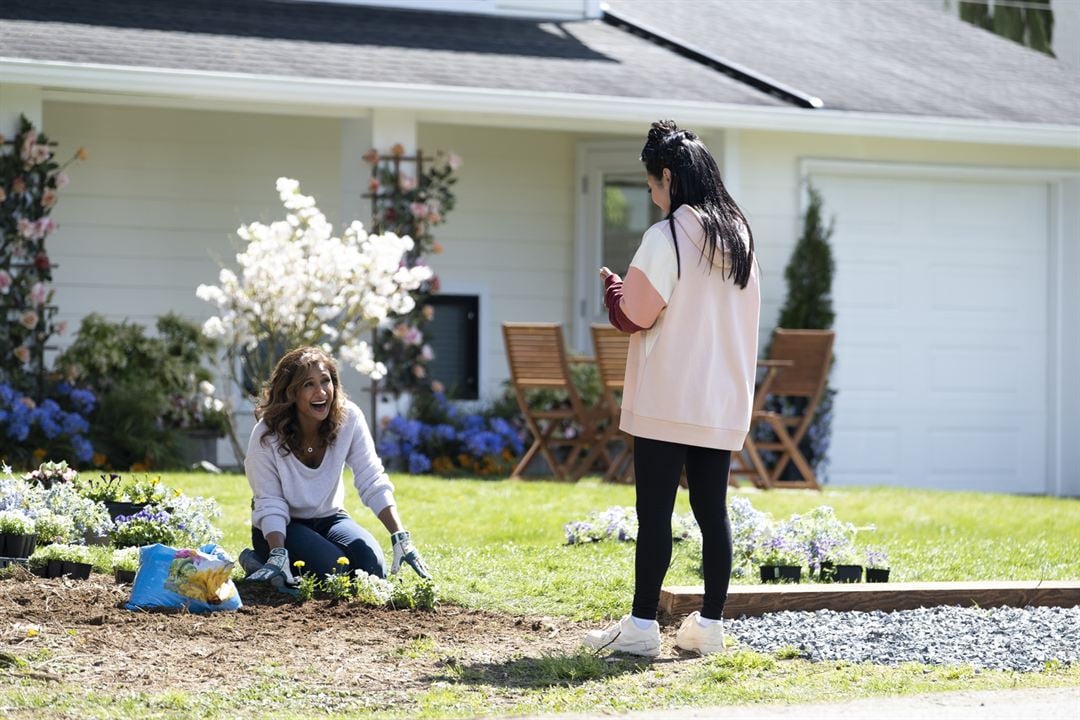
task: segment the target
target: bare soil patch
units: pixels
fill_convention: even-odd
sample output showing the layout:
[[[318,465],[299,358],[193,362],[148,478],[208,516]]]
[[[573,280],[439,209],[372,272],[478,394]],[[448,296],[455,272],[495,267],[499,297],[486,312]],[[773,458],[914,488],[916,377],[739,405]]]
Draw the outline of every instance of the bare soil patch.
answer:
[[[562,619],[519,617],[442,605],[434,612],[381,609],[317,599],[301,603],[267,590],[240,586],[244,607],[237,612],[205,614],[130,611],[123,608],[131,588],[96,574],[89,581],[47,580],[25,574],[0,581],[0,659],[0,673],[25,676],[28,672],[44,682],[76,683],[88,692],[193,690],[237,692],[268,681],[297,684],[297,690],[333,689],[353,696],[376,692],[383,702],[393,703],[441,679],[451,679],[468,669],[471,681],[514,686],[513,673],[506,672],[523,658],[575,652],[585,626]],[[29,669],[12,657],[29,661]]]

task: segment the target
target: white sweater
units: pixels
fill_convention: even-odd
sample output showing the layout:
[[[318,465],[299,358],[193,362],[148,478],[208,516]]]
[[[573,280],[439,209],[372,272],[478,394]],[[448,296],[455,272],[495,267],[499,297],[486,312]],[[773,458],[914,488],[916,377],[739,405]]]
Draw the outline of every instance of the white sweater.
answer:
[[[395,504],[392,485],[377,454],[362,411],[352,401],[346,401],[346,419],[335,440],[327,449],[319,468],[309,468],[292,453],[282,456],[278,451],[279,444],[276,435],[269,435],[263,444],[262,437],[268,426],[260,419],[252,432],[245,461],[245,471],[254,496],[252,526],[260,529],[265,535],[275,531],[283,533],[292,518],[308,519],[330,516],[343,509],[344,493],[343,472],[347,463],[354,473],[354,484],[361,500],[376,515],[388,506]]]

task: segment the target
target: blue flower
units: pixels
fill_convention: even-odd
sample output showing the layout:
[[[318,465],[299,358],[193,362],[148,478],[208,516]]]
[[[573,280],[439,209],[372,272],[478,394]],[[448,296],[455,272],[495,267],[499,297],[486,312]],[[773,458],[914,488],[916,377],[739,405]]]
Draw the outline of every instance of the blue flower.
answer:
[[[409,455],[408,470],[410,474],[421,474],[431,469],[431,461],[425,454],[414,452]]]
[[[92,391],[82,389],[71,390],[70,399],[76,411],[85,416],[91,413],[94,409],[96,405],[96,398]]]
[[[76,459],[81,462],[89,462],[93,456],[93,448],[90,442],[85,438],[80,435],[73,435],[70,440],[72,448],[75,454]]]

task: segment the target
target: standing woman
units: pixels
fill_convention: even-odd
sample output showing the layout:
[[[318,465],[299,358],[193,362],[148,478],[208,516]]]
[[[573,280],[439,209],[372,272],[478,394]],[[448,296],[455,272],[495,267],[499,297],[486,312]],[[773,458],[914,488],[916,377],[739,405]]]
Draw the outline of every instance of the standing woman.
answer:
[[[652,200],[665,217],[647,230],[624,279],[601,267],[609,318],[615,327],[632,335],[628,353],[620,427],[634,438],[634,461],[639,528],[635,560],[635,587],[632,612],[606,629],[587,633],[586,645],[647,656],[660,653],[660,634],[656,618],[661,586],[670,563],[672,547],[671,517],[681,474],[685,465],[692,509],[703,534],[704,606],[681,623],[676,642],[680,648],[705,654],[724,651],[721,621],[732,567],[732,544],[726,504],[726,492],[732,451],[740,451],[750,424],[756,365],[760,303],[759,273],[754,254],[753,237],[745,217],[724,187],[715,160],[694,133],[667,121],[653,123],[641,155]]]
[[[378,457],[362,412],[341,390],[337,365],[327,353],[317,347],[302,347],[287,352],[277,364],[256,408],[257,423],[252,433],[245,462],[246,475],[253,492],[252,531],[253,550],[242,551],[240,561],[252,580],[270,582],[279,586],[295,584],[290,561],[303,561],[305,570],[322,576],[336,571],[339,557],[347,558],[350,570],[361,570],[380,577],[386,576],[382,549],[374,537],[350,518],[344,507],[343,466],[350,465],[361,501],[374,512],[391,535],[393,558],[391,573],[396,573],[404,560],[422,577],[431,577],[398,516],[391,484]]]

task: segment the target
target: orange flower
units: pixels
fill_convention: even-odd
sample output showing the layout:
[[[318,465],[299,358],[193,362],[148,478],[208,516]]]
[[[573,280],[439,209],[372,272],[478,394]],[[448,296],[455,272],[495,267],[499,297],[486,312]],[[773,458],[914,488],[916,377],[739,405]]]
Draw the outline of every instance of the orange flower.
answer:
[[[148,471],[149,467],[145,464],[140,462],[134,464],[130,467],[131,472],[144,472]]]
[[[88,158],[88,151],[83,147],[79,147],[74,156],[80,161],[86,161]]]
[[[405,147],[400,143],[396,143],[391,149],[391,154],[395,157],[399,158],[405,156]]]
[[[432,252],[435,254],[441,254],[443,251],[443,245],[437,242],[432,245]]]
[[[373,164],[377,162],[379,158],[379,152],[374,148],[370,148],[362,157],[362,159],[370,164]]]
[[[107,461],[107,456],[102,453],[98,452],[93,454],[92,459],[92,464],[97,467],[101,467],[105,465]]]
[[[378,179],[373,177],[369,183],[369,192],[373,193],[377,193],[380,188],[380,184]]]
[[[39,462],[43,460],[47,454],[45,449],[41,448],[37,448],[32,453],[34,458]]]

